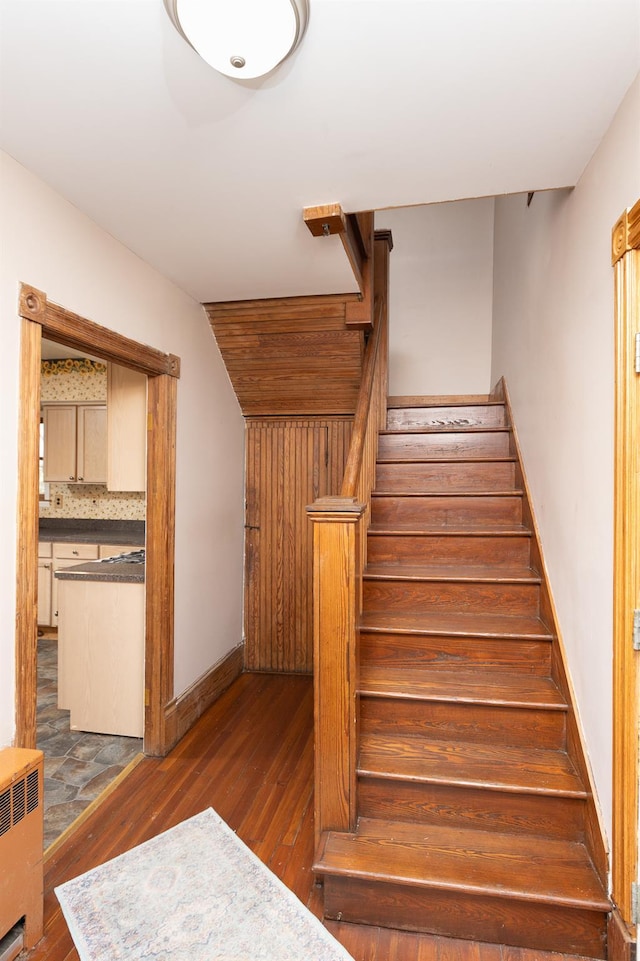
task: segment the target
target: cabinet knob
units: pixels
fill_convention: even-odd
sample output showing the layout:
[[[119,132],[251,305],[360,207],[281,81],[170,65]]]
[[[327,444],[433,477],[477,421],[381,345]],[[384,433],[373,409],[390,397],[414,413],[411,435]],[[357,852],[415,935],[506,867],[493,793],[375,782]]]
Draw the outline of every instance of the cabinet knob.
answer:
[[[46,568],[47,570],[51,568],[51,564],[48,563],[43,565],[45,570]]]
[[[78,556],[79,552],[77,550],[73,550],[72,553],[74,556]]]
[[[85,479],[82,477],[80,477],[79,476],[78,481],[82,482]]]
[[[74,481],[75,479],[76,478],[72,475],[70,475],[69,478],[70,481]]]

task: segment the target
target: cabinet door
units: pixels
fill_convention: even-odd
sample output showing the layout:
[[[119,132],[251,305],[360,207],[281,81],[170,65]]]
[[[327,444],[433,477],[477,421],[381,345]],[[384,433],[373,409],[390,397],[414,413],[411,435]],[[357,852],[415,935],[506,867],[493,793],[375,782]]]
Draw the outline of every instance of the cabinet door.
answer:
[[[52,582],[52,562],[51,558],[41,557],[38,560],[37,604],[37,622],[38,626],[51,626],[51,604]]]
[[[44,482],[74,482],[76,478],[76,405],[67,405],[43,406],[44,432]]]
[[[311,673],[313,665],[312,566],[311,532],[305,506],[327,492],[327,427],[313,425],[301,425],[295,422],[254,422],[247,429],[245,567],[246,571],[245,606],[246,664],[248,670]]]
[[[99,553],[97,545],[93,545],[77,543],[56,544],[53,549],[53,572],[80,564],[85,561],[98,559]],[[52,582],[51,605],[52,609],[51,624],[56,627],[58,623],[58,605],[57,601],[58,589],[58,581],[54,576]]]
[[[107,411],[106,406],[77,406],[77,480],[81,483],[106,483],[107,475]]]
[[[107,436],[108,456],[107,489],[115,491],[146,491],[147,375],[111,363],[108,368],[107,387],[107,406],[108,428]]]

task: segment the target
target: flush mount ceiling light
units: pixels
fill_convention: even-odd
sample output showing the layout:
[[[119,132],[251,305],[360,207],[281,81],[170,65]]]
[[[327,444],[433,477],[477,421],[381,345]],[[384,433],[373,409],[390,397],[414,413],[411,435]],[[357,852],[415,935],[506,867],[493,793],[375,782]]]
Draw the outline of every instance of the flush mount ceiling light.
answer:
[[[182,36],[203,59],[216,70],[235,79],[248,79],[263,76],[272,70],[294,51],[300,42],[307,26],[309,11],[309,0],[164,0],[165,7],[175,27]]]

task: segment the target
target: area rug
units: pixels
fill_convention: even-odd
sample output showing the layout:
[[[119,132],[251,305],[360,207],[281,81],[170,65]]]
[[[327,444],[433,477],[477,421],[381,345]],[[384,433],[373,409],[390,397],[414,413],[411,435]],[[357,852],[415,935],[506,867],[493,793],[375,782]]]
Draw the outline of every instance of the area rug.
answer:
[[[276,876],[244,844],[211,807],[120,856],[60,886],[55,889],[81,961],[354,961],[349,954]]]

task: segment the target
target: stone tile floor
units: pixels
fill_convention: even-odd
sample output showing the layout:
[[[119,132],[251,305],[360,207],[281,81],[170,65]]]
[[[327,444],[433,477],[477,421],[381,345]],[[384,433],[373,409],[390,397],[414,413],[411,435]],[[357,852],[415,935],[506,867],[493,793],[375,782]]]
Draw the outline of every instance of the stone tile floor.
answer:
[[[59,710],[57,706],[57,639],[46,637],[38,639],[37,744],[45,755],[44,786],[44,846],[45,850],[108,785],[142,749],[142,740],[135,738],[71,731],[68,711]]]

